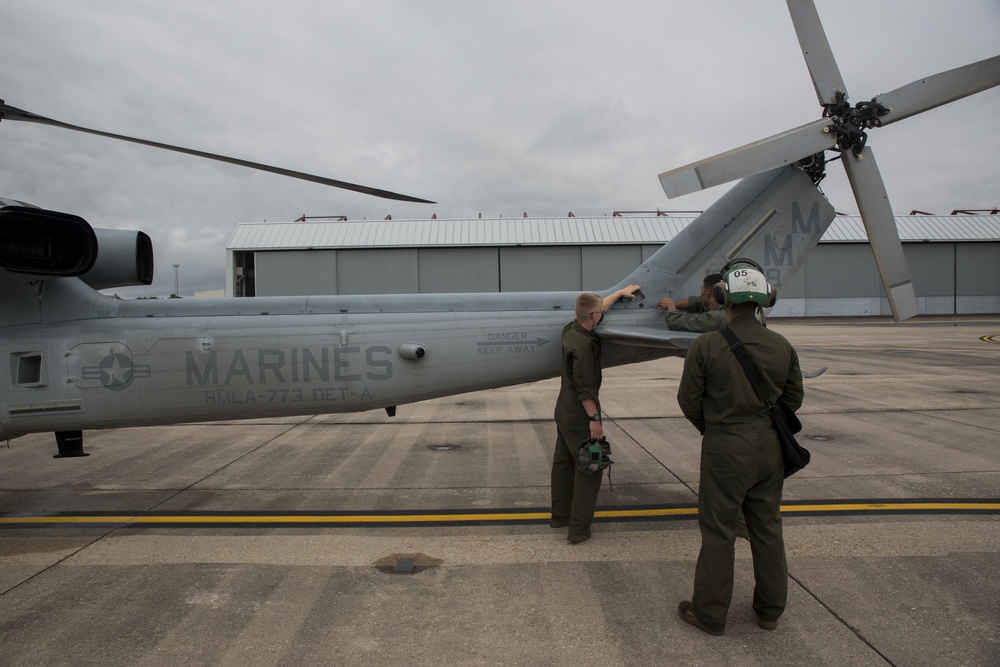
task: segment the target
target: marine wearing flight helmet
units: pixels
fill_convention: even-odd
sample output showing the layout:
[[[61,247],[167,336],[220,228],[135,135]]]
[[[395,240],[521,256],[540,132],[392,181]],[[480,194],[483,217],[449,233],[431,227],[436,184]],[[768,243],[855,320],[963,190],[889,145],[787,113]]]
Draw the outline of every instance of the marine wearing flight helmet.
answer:
[[[720,330],[728,325],[729,319],[725,306],[725,293],[715,289],[722,281],[723,277],[721,273],[712,273],[704,278],[701,288],[700,296],[692,296],[680,301],[674,301],[666,296],[658,302],[658,307],[666,311],[664,316],[668,329],[675,331],[684,331],[705,333]],[[749,540],[749,532],[741,515],[736,532],[738,536]],[[767,307],[774,305],[772,301]]]
[[[715,636],[724,632],[733,590],[734,546],[738,516],[745,515],[750,536],[755,582],[753,605],[761,628],[772,630],[785,609],[787,593],[787,572],[780,513],[784,468],[779,442],[765,407],[755,393],[741,365],[721,334],[716,332],[697,337],[686,356],[677,399],[683,414],[702,434],[698,516],[702,540],[691,601],[681,601],[678,612],[684,620]],[[730,327],[749,352],[772,400],[781,400],[797,411],[803,401],[803,385],[797,354],[786,338],[767,328],[755,317],[756,310],[773,302],[773,288],[767,284],[760,267],[746,260],[729,265],[724,273],[724,293],[719,295],[725,302]]]

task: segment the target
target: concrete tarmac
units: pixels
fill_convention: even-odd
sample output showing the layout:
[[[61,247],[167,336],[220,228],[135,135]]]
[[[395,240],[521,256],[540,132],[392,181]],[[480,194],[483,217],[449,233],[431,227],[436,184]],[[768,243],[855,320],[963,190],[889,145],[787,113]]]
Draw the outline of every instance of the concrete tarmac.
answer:
[[[725,635],[710,637],[679,619],[676,605],[690,596],[700,539],[695,514],[699,469],[699,434],[680,416],[675,397],[683,360],[669,359],[606,370],[602,395],[614,458],[612,490],[604,483],[592,540],[575,546],[546,522],[558,379],[404,406],[390,419],[384,412],[85,432],[86,458],[56,459],[52,434],[29,435],[0,447],[0,661],[1,665],[650,665],[1000,665],[1000,317],[920,318],[897,326],[882,319],[774,320],[769,324],[796,344],[804,370],[830,369],[807,383],[800,440],[813,454],[812,464],[785,483],[784,527],[790,574],[788,608],[775,632],[758,629],[751,606],[753,582],[749,543],[737,540],[734,598]]]

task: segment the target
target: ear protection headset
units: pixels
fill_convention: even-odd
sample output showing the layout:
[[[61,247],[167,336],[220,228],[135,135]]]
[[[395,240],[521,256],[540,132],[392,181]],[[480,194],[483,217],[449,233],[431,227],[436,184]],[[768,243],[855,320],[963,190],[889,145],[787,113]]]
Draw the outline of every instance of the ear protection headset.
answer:
[[[725,264],[721,271],[723,278],[722,282],[714,286],[712,292],[714,300],[720,304],[732,303],[755,302],[762,307],[770,308],[775,305],[777,297],[777,289],[766,281],[762,267],[753,260],[745,258],[734,258]],[[762,282],[763,288],[758,284]],[[753,274],[759,274],[759,278]]]

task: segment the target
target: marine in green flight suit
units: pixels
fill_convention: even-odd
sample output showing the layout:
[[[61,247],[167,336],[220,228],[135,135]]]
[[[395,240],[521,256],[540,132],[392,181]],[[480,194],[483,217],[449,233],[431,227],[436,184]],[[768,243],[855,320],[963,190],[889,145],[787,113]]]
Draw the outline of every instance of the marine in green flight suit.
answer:
[[[557,430],[557,439],[552,468],[552,524],[568,522],[570,539],[590,538],[590,528],[603,478],[603,469],[589,476],[580,473],[576,468],[576,456],[582,444],[591,437],[590,423],[591,415],[600,415],[599,391],[602,378],[600,354],[601,344],[597,336],[574,320],[565,327],[562,334],[563,362],[562,382],[554,413]],[[594,409],[589,415],[581,402],[587,399],[593,401]]]
[[[734,546],[738,516],[745,515],[750,536],[755,582],[753,605],[760,627],[772,630],[785,609],[787,594],[787,572],[780,513],[784,467],[777,435],[763,403],[758,398],[737,359],[721,334],[711,332],[696,339],[687,353],[677,399],[686,418],[703,434],[699,486],[699,521],[702,543],[696,568],[693,598],[680,604],[679,613],[684,620],[712,634],[723,634],[733,591]],[[787,339],[763,326],[754,315],[759,305],[767,302],[768,293],[763,273],[745,268],[732,271],[727,275],[729,327],[742,341],[752,357],[772,401],[780,399],[795,411],[803,404],[803,386],[797,354]],[[743,277],[732,275],[743,270]]]
[[[713,292],[713,287],[722,280],[721,274],[716,273],[707,275],[702,284],[700,296],[693,296],[678,302],[666,296],[658,302],[658,307],[666,311],[665,318],[668,329],[676,331],[703,332],[717,331],[726,326],[728,322],[728,317],[725,311],[724,305],[716,302]]]
[[[601,341],[592,329],[601,321],[606,310],[623,297],[632,298],[640,285],[631,285],[604,298],[592,293],[583,293],[576,298],[576,319],[565,326],[562,335],[562,379],[554,413],[557,430],[557,437],[551,473],[551,488],[552,504],[550,524],[554,529],[569,525],[568,540],[574,544],[589,540],[598,496],[603,478],[603,469],[587,476],[581,473],[576,468],[576,457],[585,441],[604,437],[599,398],[599,392],[602,379],[601,358]]]
[[[676,309],[668,310],[665,314],[665,319],[669,329],[675,331],[704,332],[718,331],[728,324],[728,317],[723,306],[720,305],[701,313],[687,313]]]

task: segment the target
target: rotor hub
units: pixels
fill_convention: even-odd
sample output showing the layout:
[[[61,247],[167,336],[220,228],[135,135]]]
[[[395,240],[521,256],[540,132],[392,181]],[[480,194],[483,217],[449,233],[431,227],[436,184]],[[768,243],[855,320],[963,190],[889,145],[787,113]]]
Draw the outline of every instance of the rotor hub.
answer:
[[[866,130],[881,126],[881,118],[889,113],[889,109],[873,100],[857,103],[853,108],[849,105],[843,92],[838,92],[834,103],[824,104],[823,117],[829,117],[833,122],[832,131],[838,135],[837,148],[843,151],[849,150],[858,158],[863,151],[867,140]]]

